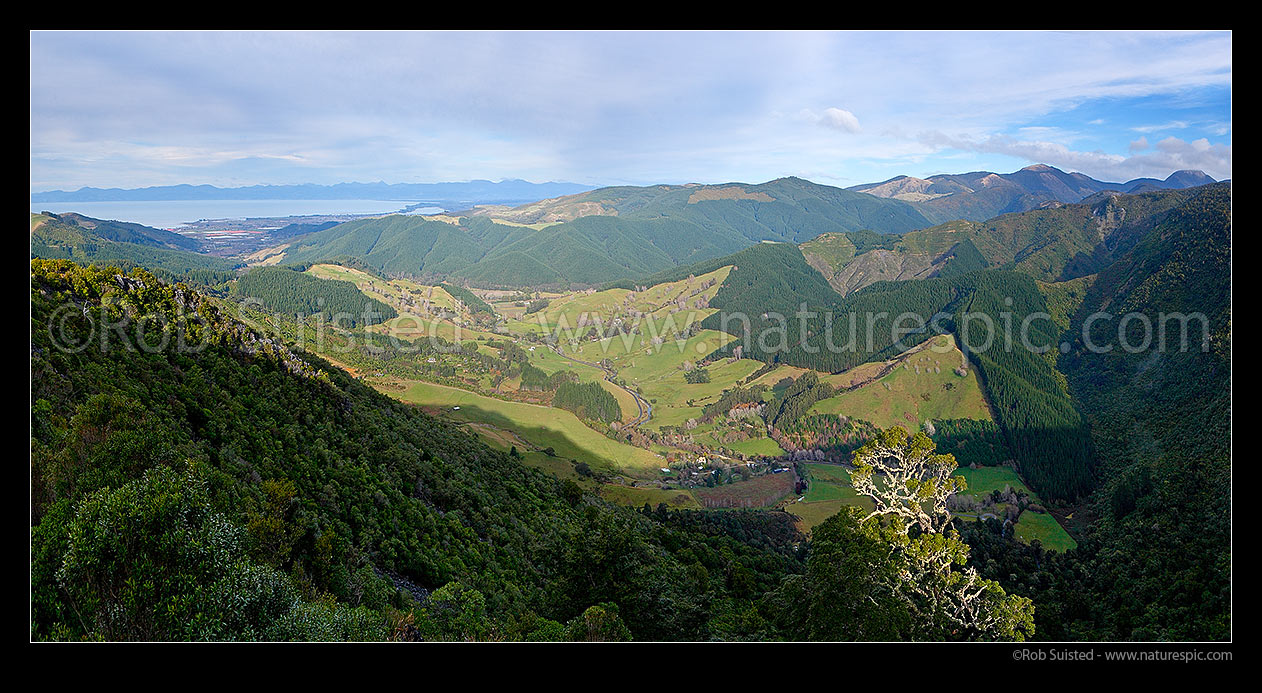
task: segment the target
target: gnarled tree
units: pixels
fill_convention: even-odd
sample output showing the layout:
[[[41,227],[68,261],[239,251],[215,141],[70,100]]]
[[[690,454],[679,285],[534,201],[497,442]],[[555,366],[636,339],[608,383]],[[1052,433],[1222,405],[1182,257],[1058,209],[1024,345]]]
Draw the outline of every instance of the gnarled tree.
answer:
[[[996,582],[982,579],[973,567],[965,567],[970,549],[950,523],[947,498],[967,487],[964,478],[951,474],[957,467],[954,456],[936,454],[933,441],[921,431],[911,435],[898,426],[879,433],[876,438],[855,452],[851,477],[855,491],[872,499],[875,507],[861,522],[865,530],[884,537],[890,546],[890,559],[898,566],[894,578],[884,581],[884,589],[904,603],[913,616],[913,637],[926,639],[993,638],[1023,640],[1034,632],[1032,601],[1026,598],[1007,594]]]

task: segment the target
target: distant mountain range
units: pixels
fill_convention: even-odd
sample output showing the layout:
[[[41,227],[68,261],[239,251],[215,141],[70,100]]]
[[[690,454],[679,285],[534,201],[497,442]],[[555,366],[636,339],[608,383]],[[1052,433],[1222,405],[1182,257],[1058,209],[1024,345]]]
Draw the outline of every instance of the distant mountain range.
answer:
[[[1152,178],[1141,178],[1122,183],[1100,181],[1080,173],[1068,173],[1047,165],[1036,164],[1006,175],[983,171],[961,174],[944,174],[923,179],[907,176],[899,176],[882,182],[852,186],[848,190],[911,203],[927,218],[937,223],[960,219],[983,221],[1005,213],[1029,211],[1050,203],[1076,203],[1093,194],[1109,190],[1125,193],[1138,193],[1161,189],[1183,189],[1217,182],[1201,171],[1176,171],[1163,181]]]
[[[210,185],[176,185],[130,189],[85,187],[74,191],[57,190],[30,194],[31,202],[167,201],[202,200],[316,200],[361,199],[443,203],[447,206],[500,203],[516,204],[592,190],[594,186],[563,182],[534,183],[516,178],[499,182],[480,180],[464,182],[386,184],[382,182],[372,183],[341,183],[333,185],[260,185],[232,188],[222,188]]]

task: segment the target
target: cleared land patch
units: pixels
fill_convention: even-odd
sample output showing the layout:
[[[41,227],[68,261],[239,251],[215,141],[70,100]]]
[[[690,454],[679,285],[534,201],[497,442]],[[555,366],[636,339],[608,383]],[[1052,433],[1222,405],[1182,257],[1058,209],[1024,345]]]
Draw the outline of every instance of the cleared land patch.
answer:
[[[751,193],[738,186],[726,186],[722,187],[710,187],[702,188],[692,193],[688,199],[688,204],[695,204],[702,201],[713,200],[751,200],[763,202],[774,202],[775,198],[762,191]]]

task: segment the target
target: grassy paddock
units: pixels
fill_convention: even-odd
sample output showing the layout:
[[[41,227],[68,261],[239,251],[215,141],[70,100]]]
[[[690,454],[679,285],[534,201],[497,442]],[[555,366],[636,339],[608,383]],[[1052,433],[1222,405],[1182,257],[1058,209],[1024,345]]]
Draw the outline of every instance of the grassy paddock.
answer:
[[[385,388],[383,392],[403,401],[441,409],[444,417],[461,422],[481,422],[512,431],[539,448],[553,447],[557,457],[583,461],[593,466],[640,476],[652,474],[663,465],[663,458],[652,452],[612,440],[586,426],[569,411],[538,405],[499,400],[456,388],[416,381],[401,381],[405,389],[401,391]]]
[[[1046,549],[1063,552],[1077,547],[1076,541],[1059,525],[1054,517],[1048,513],[1038,513],[1026,510],[1019,517],[1014,529],[1015,536],[1026,544],[1038,539]]]
[[[665,490],[658,488],[645,488],[606,484],[600,488],[600,494],[602,498],[613,503],[634,507],[640,507],[647,503],[652,507],[656,508],[659,503],[664,503],[672,509],[690,509],[697,510],[703,508],[691,492],[685,489],[677,489]]]
[[[812,407],[811,413],[839,415],[865,419],[882,428],[899,425],[914,431],[925,420],[958,419],[993,420],[974,370],[969,369],[964,377],[956,374],[955,369],[960,366],[963,357],[950,336],[940,336],[932,346],[917,350],[901,358],[893,370],[883,377],[853,390],[819,402]]]

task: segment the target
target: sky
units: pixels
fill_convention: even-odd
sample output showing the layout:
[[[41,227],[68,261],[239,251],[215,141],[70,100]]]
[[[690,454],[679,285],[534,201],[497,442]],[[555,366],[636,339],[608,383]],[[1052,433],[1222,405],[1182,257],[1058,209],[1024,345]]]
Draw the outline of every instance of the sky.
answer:
[[[1116,182],[1197,168],[1218,179],[1231,178],[1231,32],[348,32],[30,32],[30,190],[196,184],[222,186],[356,182],[408,183],[510,179],[612,184],[760,182],[791,175],[842,187],[891,178],[986,170],[1004,173],[1038,162]]]

